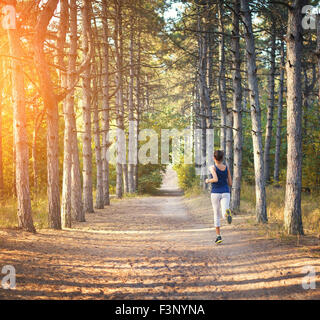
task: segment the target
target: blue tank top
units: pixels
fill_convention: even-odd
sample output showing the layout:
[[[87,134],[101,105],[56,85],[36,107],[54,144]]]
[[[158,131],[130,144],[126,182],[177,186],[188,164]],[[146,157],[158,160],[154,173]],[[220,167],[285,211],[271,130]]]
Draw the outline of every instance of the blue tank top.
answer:
[[[228,184],[228,174],[227,165],[224,171],[221,170],[214,164],[216,171],[218,179],[218,182],[214,183],[211,183],[211,193],[230,193],[230,190]],[[214,177],[212,175],[210,172],[210,179]]]

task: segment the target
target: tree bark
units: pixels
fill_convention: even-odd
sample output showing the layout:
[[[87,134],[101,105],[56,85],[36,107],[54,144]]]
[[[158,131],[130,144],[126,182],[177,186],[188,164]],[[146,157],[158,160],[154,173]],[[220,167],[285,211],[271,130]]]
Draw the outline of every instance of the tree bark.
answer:
[[[200,160],[201,166],[200,176],[201,174],[200,184],[204,189],[208,185],[204,183],[204,181],[208,173],[207,172],[207,121],[206,122],[207,115],[207,111],[210,107],[210,98],[208,93],[207,80],[207,72],[208,46],[207,35],[205,28],[201,22],[201,16],[203,11],[199,9],[198,14],[197,28],[198,34],[198,74],[200,101],[200,109],[201,143],[201,162]]]
[[[252,134],[254,158],[255,179],[256,197],[256,218],[257,222],[265,223],[268,221],[266,207],[266,196],[264,170],[262,140],[261,117],[261,111],[260,107],[258,83],[256,61],[256,55],[251,16],[249,9],[249,0],[241,0],[241,12],[245,26],[246,53],[247,57],[248,83],[249,84],[251,111],[252,129]]]
[[[108,141],[109,123],[109,73],[109,42],[108,40],[109,34],[107,10],[107,1],[103,0],[103,13],[104,17],[103,22],[103,56],[104,54],[103,63],[103,98],[102,102],[103,106],[102,115],[102,165],[103,177],[104,199],[104,205],[110,205],[109,186],[109,162],[107,158]]]
[[[3,78],[0,78],[0,121],[0,200],[2,200],[4,191],[4,185],[3,166],[3,153],[2,134],[2,105],[3,89],[4,87],[3,82]],[[4,69],[4,67],[2,59],[0,60],[0,64],[2,68],[3,71]]]
[[[318,81],[319,85],[318,86],[318,98],[320,101],[320,15],[317,15],[317,42],[316,53],[317,57],[318,71]]]
[[[72,158],[71,125],[69,120],[71,115],[69,110],[72,103],[69,98],[72,98],[72,94],[69,94],[63,104],[64,122],[65,122],[64,133],[64,148],[63,171],[62,196],[61,210],[62,226],[65,227],[71,227],[71,213],[72,209],[71,204],[71,180]],[[68,0],[62,0],[60,3],[60,23],[59,27],[58,50],[58,61],[60,66],[65,67],[64,58],[64,50],[66,35],[68,28],[69,15]],[[68,73],[68,77],[64,72],[60,72],[61,82],[61,86],[67,90],[68,88],[68,82],[70,78],[70,69],[72,69],[71,58],[69,60]],[[73,35],[71,33],[71,46],[72,44],[72,39]]]
[[[240,45],[239,24],[240,4],[240,0],[234,0],[233,25],[232,36],[231,40],[232,42],[233,64],[233,120],[234,130],[233,134],[234,148],[233,179],[231,198],[231,210],[234,212],[239,212],[240,208],[241,179],[242,177],[242,150],[243,144],[242,121],[242,95],[241,62]]]
[[[10,55],[18,59],[12,59],[12,83],[13,107],[13,112],[14,142],[16,149],[16,155],[15,159],[16,165],[16,186],[18,206],[18,223],[19,227],[29,232],[34,232],[36,231],[33,224],[30,195],[28,165],[28,148],[26,124],[25,95],[23,66],[21,61],[22,53],[19,36],[16,29],[8,30],[8,35],[10,51]]]
[[[117,130],[123,130],[123,102],[122,79],[122,17],[122,0],[115,0],[116,12],[115,33],[115,46],[116,58],[117,70],[115,79],[116,85],[119,89],[116,95],[116,102]],[[123,162],[122,145],[123,141],[120,138],[120,134],[117,134],[117,148],[116,171],[116,198],[121,199],[123,196],[123,171],[122,162]]]
[[[68,92],[64,104],[64,117],[65,121],[64,144],[63,178],[62,193],[62,215],[63,227],[71,228],[72,219],[80,222],[85,220],[82,202],[81,188],[79,155],[76,128],[74,93],[74,89],[76,68],[78,40],[77,33],[77,8],[75,0],[70,0],[70,46],[68,66],[66,84]]]
[[[45,109],[47,112],[47,168],[48,182],[47,186],[48,200],[48,222],[49,228],[57,229],[61,229],[60,204],[59,179],[59,127],[58,104],[54,91],[49,69],[44,53],[43,48],[47,28],[57,6],[59,0],[49,0],[46,4],[45,8],[41,12],[37,21],[33,40],[34,48],[34,61],[38,71],[41,94],[43,99]]]
[[[224,5],[223,0],[219,0],[218,5],[218,20],[219,18],[218,27],[218,31],[220,32],[219,51],[219,70],[218,87],[218,91],[221,113],[221,118],[220,127],[221,125],[220,134],[220,148],[224,153],[226,157],[226,151],[227,129],[227,116],[228,112],[227,107],[226,85],[225,74],[226,73],[225,66],[225,46],[224,23],[223,19],[224,13]]]
[[[128,176],[128,183],[129,193],[135,193],[134,174],[134,169],[136,162],[136,156],[135,151],[138,149],[135,149],[136,133],[136,122],[134,118],[134,102],[133,98],[134,88],[134,24],[135,18],[133,13],[131,17],[130,34],[130,64],[129,95],[128,101],[129,117],[129,153]]]
[[[142,109],[141,104],[141,83],[140,79],[141,75],[141,23],[139,19],[138,22],[137,46],[136,77],[136,85],[135,89],[136,97],[136,129],[135,146],[136,150],[138,150],[139,142],[138,140],[139,134],[140,114]],[[138,152],[136,154],[136,163],[134,167],[134,187],[136,192],[138,191],[139,179],[139,165]]]
[[[274,182],[277,183],[279,182],[280,160],[281,150],[281,132],[282,126],[283,108],[283,104],[284,84],[285,62],[285,55],[284,42],[282,39],[281,44],[281,55],[280,76],[279,82],[278,103],[277,119],[276,132],[276,141],[275,154],[274,175]]]
[[[39,191],[38,181],[39,177],[38,168],[37,146],[37,141],[39,132],[43,118],[44,112],[40,111],[37,116],[35,116],[32,145],[32,158],[33,174],[33,178],[34,184],[33,182],[34,192],[34,193],[36,197]]]
[[[267,120],[265,140],[264,157],[264,165],[265,179],[267,184],[270,179],[269,169],[270,165],[270,152],[272,135],[273,125],[274,108],[275,100],[275,77],[276,67],[275,63],[276,47],[276,25],[275,18],[272,18],[271,42],[271,52],[270,61],[271,65],[269,79],[269,98],[267,112]]]
[[[304,107],[303,112],[303,139],[308,138],[309,126],[309,101],[310,95],[312,92],[317,79],[316,76],[316,65],[312,63],[311,67],[312,69],[312,78],[310,82],[309,83],[308,74],[308,66],[306,62],[302,67],[304,76],[304,86],[302,96],[302,106]]]
[[[93,104],[94,108],[93,116],[94,126],[94,141],[95,145],[96,165],[96,196],[95,207],[98,209],[104,209],[104,194],[103,181],[102,158],[101,154],[100,131],[100,123],[99,119],[98,100],[98,92],[97,75],[96,71],[95,77],[93,82],[94,94]],[[97,67],[95,62],[94,64],[97,71]]]
[[[83,152],[83,204],[85,213],[94,213],[93,202],[92,173],[92,146],[91,123],[91,64],[88,63],[82,75],[82,111],[84,127],[84,133],[82,134]],[[89,6],[91,6],[90,1],[84,0],[82,8],[82,48],[85,55],[87,55],[89,51],[89,40],[93,46],[91,36],[91,26],[90,13],[91,11]]]
[[[302,102],[301,79],[302,34],[302,28],[301,24],[302,18],[302,8],[306,2],[303,0],[295,0],[293,6],[289,9],[288,16],[288,27],[286,39],[287,43],[287,61],[286,65],[287,77],[287,142],[288,146],[287,157],[287,168],[286,187],[284,217],[284,226],[288,234],[303,234],[303,229],[301,211],[301,190],[302,168]]]

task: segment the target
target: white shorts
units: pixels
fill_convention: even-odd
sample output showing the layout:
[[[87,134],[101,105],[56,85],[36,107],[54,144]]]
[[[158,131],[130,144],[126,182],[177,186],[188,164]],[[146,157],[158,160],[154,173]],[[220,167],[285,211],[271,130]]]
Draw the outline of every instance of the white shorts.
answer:
[[[211,193],[211,201],[213,209],[214,217],[214,223],[215,227],[220,227],[220,219],[222,215],[223,219],[225,219],[226,215],[226,210],[229,209],[230,199],[230,193]]]

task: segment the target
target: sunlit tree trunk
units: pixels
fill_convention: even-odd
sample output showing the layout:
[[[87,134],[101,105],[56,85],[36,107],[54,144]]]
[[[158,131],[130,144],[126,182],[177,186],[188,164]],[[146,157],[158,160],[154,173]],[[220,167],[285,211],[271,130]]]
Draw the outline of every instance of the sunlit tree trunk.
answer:
[[[110,205],[109,188],[109,162],[106,156],[108,147],[108,138],[107,140],[109,129],[109,92],[109,43],[108,39],[109,35],[107,11],[107,1],[103,0],[103,13],[104,17],[103,22],[103,72],[102,84],[103,88],[102,109],[103,107],[102,114],[102,165],[103,177],[104,199],[104,205]]]
[[[233,65],[233,122],[234,130],[233,134],[234,148],[233,179],[231,202],[231,209],[235,212],[239,212],[240,208],[241,179],[242,177],[242,155],[243,141],[242,118],[242,105],[241,62],[240,45],[239,24],[240,4],[240,0],[234,0],[233,24],[232,37],[231,39],[232,43]]]
[[[47,169],[48,181],[47,185],[48,195],[48,222],[49,228],[57,229],[61,229],[60,204],[59,179],[59,120],[57,99],[55,95],[48,65],[44,54],[43,47],[48,25],[53,15],[58,3],[58,0],[48,0],[44,8],[41,12],[38,18],[33,39],[34,49],[34,61],[38,71],[41,94],[43,99],[45,109],[47,113]]]
[[[16,186],[18,206],[18,224],[20,228],[30,232],[35,232],[32,216],[29,184],[28,161],[28,146],[26,125],[27,121],[26,117],[25,102],[24,75],[22,62],[21,61],[22,53],[19,36],[16,29],[8,30],[10,54],[13,57],[12,62],[12,85],[13,107],[13,124],[14,142],[16,149],[16,155],[15,159],[16,167]]]
[[[33,179],[34,193],[37,197],[37,195],[39,191],[38,181],[39,177],[37,148],[37,144],[38,136],[41,125],[43,118],[43,112],[40,112],[35,118],[33,134],[32,147],[32,159],[33,175]]]
[[[81,188],[79,155],[76,128],[76,123],[74,107],[75,107],[74,96],[75,90],[74,90],[76,67],[78,42],[77,31],[77,8],[75,0],[70,0],[70,48],[66,84],[68,93],[64,103],[64,117],[65,121],[64,144],[63,178],[62,191],[62,217],[63,227],[71,227],[71,223],[72,219],[79,221],[85,221],[82,201]]]
[[[61,207],[62,227],[71,227],[71,180],[72,158],[72,150],[70,117],[69,110],[72,103],[69,98],[73,98],[71,92],[67,97],[63,104],[64,122],[65,122],[64,131],[64,149],[63,172],[62,195]],[[63,56],[67,29],[68,29],[69,11],[68,4],[68,0],[61,0],[60,5],[60,20],[59,31],[58,48],[60,52],[58,52],[58,57],[60,66],[65,67],[64,58]],[[68,82],[67,75],[62,71],[60,75],[61,79],[61,86],[66,89],[68,89]],[[71,63],[72,59],[70,57],[68,69],[72,68]],[[70,72],[69,70],[68,77],[69,77]]]
[[[287,156],[287,169],[284,220],[285,231],[290,234],[303,234],[303,229],[301,213],[301,190],[302,168],[302,102],[301,79],[302,36],[302,28],[301,24],[302,18],[302,8],[307,1],[302,0],[295,0],[293,6],[289,9],[288,16],[287,45],[287,61],[286,65],[287,79],[287,143],[288,147]]]
[[[0,78],[0,200],[2,199],[4,188],[3,168],[3,153],[2,134],[2,108],[3,90],[4,86],[3,85],[3,79]],[[4,69],[3,61],[1,59],[0,61],[0,65],[2,68],[3,71]]]
[[[249,0],[241,0],[241,11],[244,23],[245,23],[245,32],[246,48],[247,62],[248,80],[250,95],[251,114],[252,126],[252,136],[253,144],[255,177],[256,199],[256,221],[264,223],[268,221],[266,207],[266,192],[265,185],[263,156],[262,139],[261,116],[257,75],[256,58],[255,46],[252,25],[251,14],[249,10]]]
[[[88,63],[83,73],[82,78],[82,111],[84,127],[84,133],[82,134],[83,154],[83,201],[84,209],[85,213],[94,213],[93,202],[92,173],[92,152],[91,117],[91,65],[92,64]],[[91,6],[90,1],[84,0],[82,8],[82,48],[85,55],[87,55],[89,51],[89,41],[91,41],[91,33],[90,10],[89,6]]]
[[[100,130],[100,123],[98,105],[98,94],[97,71],[97,66],[96,61],[94,64],[96,69],[95,76],[93,83],[93,88],[94,94],[93,105],[94,109],[93,113],[94,131],[94,135],[96,166],[96,196],[95,207],[98,209],[104,209],[104,193],[103,182],[102,159],[101,153]]]
[[[116,104],[117,130],[123,130],[123,102],[122,79],[122,23],[122,5],[121,7],[122,0],[116,0],[115,7],[116,5],[116,9],[115,36],[115,46],[116,58],[117,70],[115,78],[116,85],[119,89],[116,95]],[[116,196],[118,199],[123,197],[123,171],[122,162],[123,158],[122,149],[122,142],[118,133],[117,136],[117,145],[116,174]]]
[[[141,83],[140,79],[141,73],[141,23],[139,19],[138,21],[137,42],[137,51],[136,72],[136,84],[135,88],[136,100],[136,132],[135,147],[137,150],[139,145],[138,138],[139,134],[140,114],[142,109],[141,104]],[[134,167],[134,185],[136,193],[138,191],[139,179],[139,166],[138,151],[136,154],[136,164]]]
[[[128,183],[129,193],[134,193],[135,191],[134,177],[135,157],[135,151],[134,153],[135,145],[135,140],[136,128],[134,116],[134,102],[133,97],[134,91],[134,20],[133,13],[131,17],[130,34],[130,64],[129,95],[128,99],[129,123],[129,153],[128,176]]]

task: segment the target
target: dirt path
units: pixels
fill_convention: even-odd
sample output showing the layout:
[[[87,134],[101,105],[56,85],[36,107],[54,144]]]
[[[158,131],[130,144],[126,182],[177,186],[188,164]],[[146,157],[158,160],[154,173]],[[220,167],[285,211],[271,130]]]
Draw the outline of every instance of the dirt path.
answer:
[[[218,246],[214,244],[214,225],[201,223],[195,212],[189,212],[185,207],[181,193],[176,186],[176,178],[173,170],[168,170],[160,196],[134,198],[117,201],[113,201],[110,207],[87,216],[87,222],[74,225],[75,229],[56,232],[49,230],[42,230],[34,235],[12,230],[0,230],[0,267],[10,264],[15,266],[17,275],[16,290],[5,290],[0,288],[0,299],[193,299],[320,299],[320,277],[316,277],[317,290],[304,290],[301,285],[304,275],[302,268],[307,265],[313,265],[320,276],[320,261],[306,252],[284,245],[280,246],[271,241],[263,240],[242,228],[236,227],[243,224],[244,216],[237,216],[234,220],[234,224],[222,227],[224,243]]]

